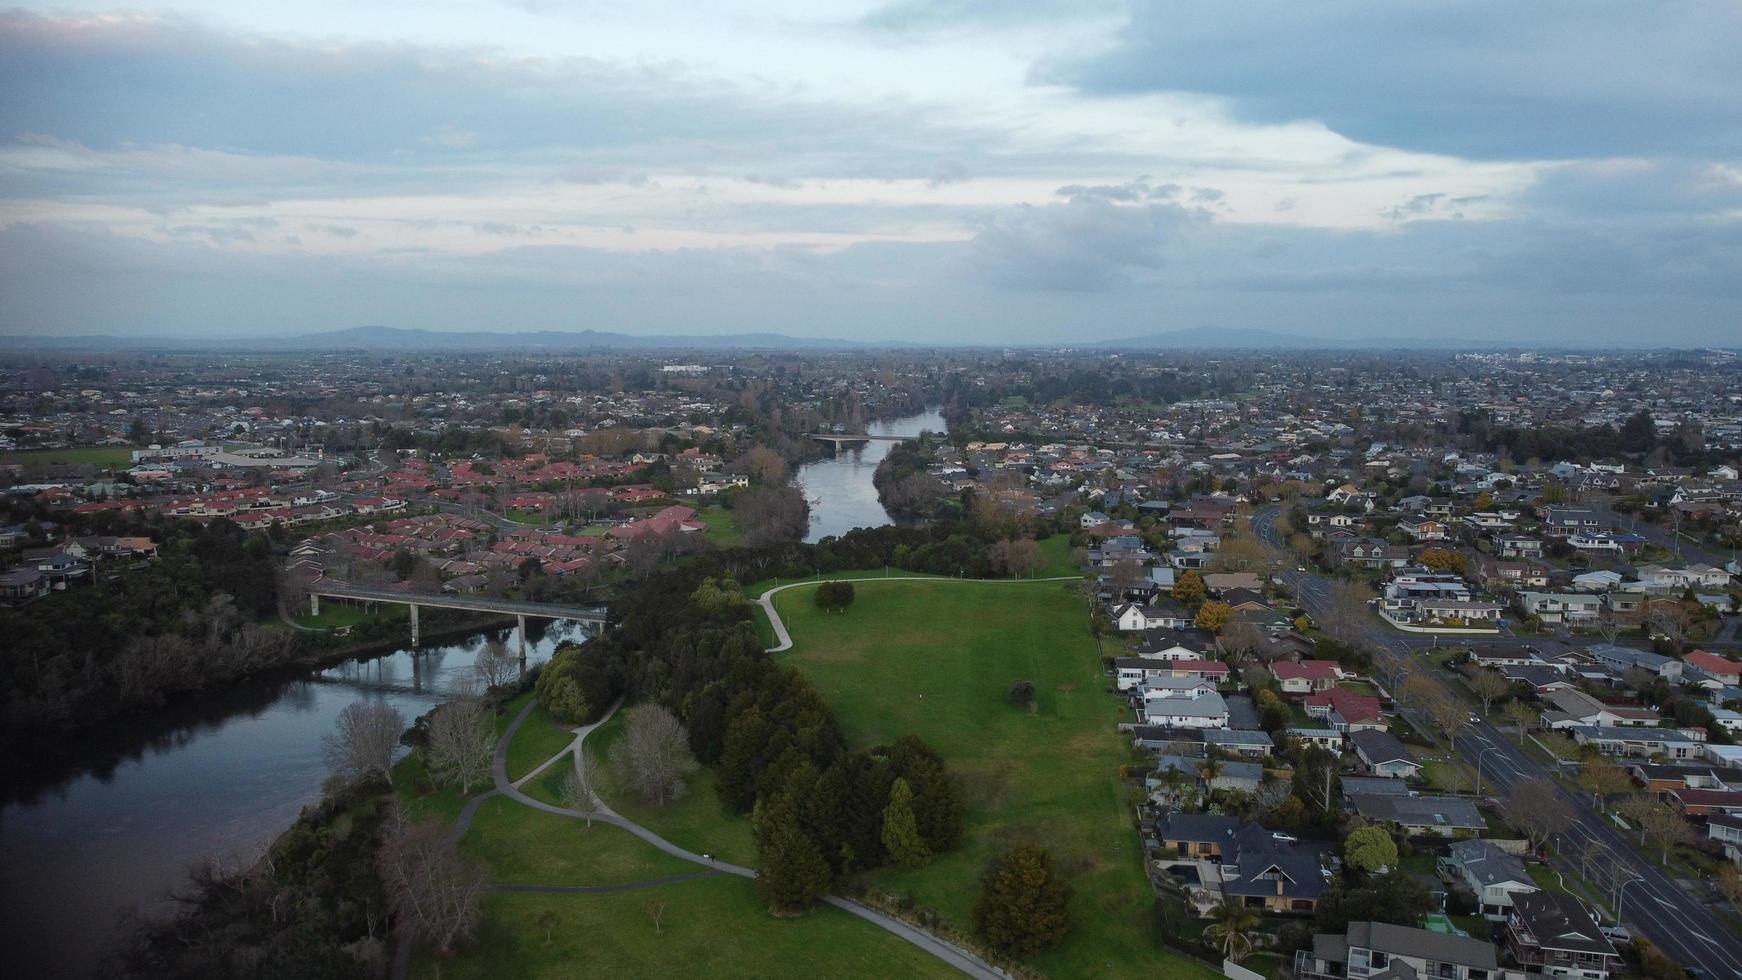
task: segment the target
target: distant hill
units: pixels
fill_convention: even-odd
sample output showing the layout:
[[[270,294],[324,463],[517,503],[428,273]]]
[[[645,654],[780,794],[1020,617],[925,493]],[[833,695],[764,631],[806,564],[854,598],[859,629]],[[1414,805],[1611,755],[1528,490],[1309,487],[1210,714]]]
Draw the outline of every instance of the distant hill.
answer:
[[[1088,346],[1101,349],[1148,350],[1490,350],[1506,346],[1498,343],[1450,338],[1376,337],[1331,338],[1306,336],[1254,329],[1192,328],[1096,343]]]
[[[134,350],[288,352],[357,350],[398,350],[476,352],[520,350],[570,351],[607,350],[814,350],[880,346],[875,344],[825,338],[803,338],[774,333],[710,335],[639,335],[591,330],[518,332],[445,331],[379,326],[361,326],[347,329],[290,336],[227,339],[198,337],[128,337],[104,335],[9,337],[2,344],[15,350],[37,351]]]

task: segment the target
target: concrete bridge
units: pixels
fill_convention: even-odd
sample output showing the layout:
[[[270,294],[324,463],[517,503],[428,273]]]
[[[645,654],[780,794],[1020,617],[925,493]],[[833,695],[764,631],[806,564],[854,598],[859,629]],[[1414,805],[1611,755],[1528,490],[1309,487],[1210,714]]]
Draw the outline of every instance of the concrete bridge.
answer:
[[[810,438],[833,443],[837,450],[844,444],[850,443],[876,441],[885,442],[900,442],[917,440],[918,436],[879,435],[857,434],[810,433]]]
[[[526,617],[580,621],[605,626],[607,622],[607,610],[602,607],[586,607],[517,600],[510,600],[442,593],[413,592],[354,585],[325,579],[313,582],[308,588],[311,615],[318,615],[321,597],[358,601],[397,603],[409,606],[412,644],[417,646],[419,638],[419,609],[424,606],[515,615],[518,619],[521,660],[525,658]]]

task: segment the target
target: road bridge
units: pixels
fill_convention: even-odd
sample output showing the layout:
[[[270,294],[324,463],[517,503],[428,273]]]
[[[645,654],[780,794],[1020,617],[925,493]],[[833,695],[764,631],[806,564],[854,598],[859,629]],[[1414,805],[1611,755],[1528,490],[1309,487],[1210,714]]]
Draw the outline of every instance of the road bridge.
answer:
[[[322,597],[358,601],[397,603],[409,606],[412,644],[415,648],[419,638],[419,607],[445,608],[513,615],[518,618],[521,659],[525,658],[525,622],[527,617],[568,620],[597,624],[602,627],[607,624],[607,610],[603,607],[586,607],[520,600],[512,600],[453,594],[418,592],[363,586],[321,579],[311,583],[307,590],[312,614],[319,615],[319,602]]]
[[[917,441],[918,436],[851,434],[829,433],[809,433],[809,438],[833,443],[838,450],[845,443],[868,442],[872,441],[887,442]]]

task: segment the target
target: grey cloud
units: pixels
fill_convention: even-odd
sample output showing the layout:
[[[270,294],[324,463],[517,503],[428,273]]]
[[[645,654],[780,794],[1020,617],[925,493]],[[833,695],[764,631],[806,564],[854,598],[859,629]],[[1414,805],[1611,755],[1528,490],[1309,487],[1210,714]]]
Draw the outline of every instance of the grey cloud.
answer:
[[[1167,204],[1118,205],[1099,195],[1078,194],[1063,203],[1011,208],[993,215],[972,241],[971,260],[991,281],[1010,288],[1070,291],[1102,291],[1129,280],[1134,274],[1162,266],[1166,244],[1192,216],[1184,209]]]
[[[964,182],[970,179],[970,174],[966,164],[959,160],[951,158],[940,159],[933,167],[928,182],[933,188],[951,184]]]
[[[1092,93],[1191,91],[1228,97],[1239,116],[1258,121],[1318,120],[1354,140],[1481,158],[1553,159],[1635,154],[1734,156],[1742,147],[1742,6],[1726,3],[1640,3],[1635,0],[1433,0],[1405,3],[1329,0],[1212,4],[1156,1],[1140,4],[1111,50],[1037,69],[1036,80],[1072,84]]]

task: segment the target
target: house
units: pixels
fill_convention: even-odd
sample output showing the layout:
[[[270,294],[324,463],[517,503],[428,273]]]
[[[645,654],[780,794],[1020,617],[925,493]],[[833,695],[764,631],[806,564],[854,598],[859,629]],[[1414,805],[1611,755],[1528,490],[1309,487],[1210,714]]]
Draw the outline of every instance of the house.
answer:
[[[1598,595],[1575,593],[1546,593],[1525,591],[1518,594],[1517,603],[1524,616],[1535,616],[1545,622],[1565,622],[1569,623],[1594,622],[1600,617],[1603,607],[1603,598]]]
[[[1276,841],[1265,832],[1263,840],[1271,846],[1242,846],[1236,860],[1222,865],[1222,892],[1227,899],[1236,900],[1247,907],[1274,913],[1310,914],[1315,911],[1317,900],[1329,887],[1317,857],[1309,853],[1295,853],[1291,845]]]
[[[1450,537],[1450,529],[1447,524],[1430,517],[1407,518],[1399,522],[1398,529],[1418,542],[1427,542],[1444,540]]]
[[[1710,765],[1700,764],[1664,764],[1640,761],[1630,764],[1627,768],[1628,774],[1646,789],[1654,794],[1673,789],[1719,789],[1742,788],[1742,775],[1734,777],[1737,785],[1733,787],[1721,776],[1719,770]]]
[[[1290,727],[1281,735],[1284,742],[1291,740],[1306,745],[1316,746],[1338,755],[1342,754],[1344,743],[1344,734],[1333,728]],[[1279,744],[1278,748],[1286,748],[1286,744]]]
[[[1466,797],[1354,795],[1345,794],[1346,801],[1360,816],[1372,821],[1395,825],[1411,836],[1477,836],[1487,827],[1473,800]]]
[[[1647,708],[1608,705],[1582,691],[1571,688],[1552,692],[1542,698],[1552,707],[1541,715],[1544,727],[1557,730],[1569,728],[1575,725],[1596,726],[1655,726],[1660,720],[1658,713]]]
[[[1402,742],[1387,731],[1365,729],[1349,733],[1348,740],[1358,758],[1369,773],[1374,776],[1406,779],[1417,775],[1423,766],[1415,762]]]
[[[1410,927],[1367,921],[1350,922],[1343,934],[1316,933],[1311,948],[1296,952],[1293,973],[1299,980],[1413,980],[1418,977],[1439,980],[1523,980],[1521,971],[1500,968],[1496,947],[1485,941]]]
[[[1114,665],[1117,690],[1129,691],[1142,686],[1148,681],[1166,678],[1183,678],[1209,681],[1213,684],[1226,678],[1230,671],[1228,665],[1217,661],[1177,659],[1157,659],[1138,657],[1115,658]]]
[[[1669,760],[1683,760],[1700,758],[1701,744],[1682,731],[1670,729],[1635,727],[1607,727],[1575,725],[1565,729],[1578,745],[1592,745],[1605,754],[1648,758],[1659,756]]]
[[[1541,559],[1543,552],[1543,541],[1533,537],[1517,535],[1508,535],[1498,539],[1499,554],[1504,558]]]
[[[1403,568],[1410,562],[1409,548],[1391,545],[1379,539],[1362,539],[1339,543],[1332,557],[1336,562],[1372,568]]]
[[[1192,630],[1179,631],[1164,629],[1146,631],[1145,638],[1133,649],[1139,656],[1146,659],[1171,660],[1188,660],[1203,659],[1205,653],[1215,645],[1215,638],[1208,633]]]
[[[1675,788],[1666,791],[1661,795],[1687,817],[1708,817],[1714,814],[1742,814],[1742,790]]]
[[[1235,833],[1240,829],[1240,821],[1233,817],[1224,815],[1174,812],[1157,820],[1154,827],[1155,839],[1163,849],[1179,857],[1220,862],[1226,846],[1233,851]]]
[[[1309,695],[1303,703],[1307,716],[1325,720],[1332,728],[1345,733],[1365,729],[1388,730],[1389,724],[1384,717],[1378,697],[1360,694],[1341,688],[1335,687]]]
[[[1191,626],[1191,618],[1178,608],[1167,608],[1127,603],[1118,607],[1114,613],[1114,622],[1120,631],[1138,631],[1163,628],[1172,629],[1183,629]]]
[[[10,604],[20,604],[49,593],[50,588],[47,576],[36,568],[17,568],[0,574],[0,600]]]
[[[1504,920],[1509,914],[1513,904],[1513,894],[1538,891],[1538,887],[1530,877],[1520,859],[1501,850],[1485,839],[1455,841],[1437,863],[1441,874],[1451,880],[1462,882],[1476,898],[1480,913],[1494,921]]]
[[[1144,724],[1183,728],[1227,728],[1229,723],[1229,708],[1221,695],[1212,689],[1186,693],[1149,687],[1152,682],[1146,682],[1140,715]]]
[[[1734,862],[1742,863],[1742,816],[1720,813],[1708,816],[1706,825],[1708,838],[1718,842],[1723,849],[1727,858]]]
[[[1589,535],[1608,530],[1607,522],[1590,509],[1576,508],[1550,507],[1542,519],[1543,531],[1547,536],[1564,538],[1576,535]]]
[[[1269,668],[1283,694],[1309,694],[1333,688],[1342,675],[1339,662],[1328,660],[1305,660],[1298,662],[1284,660],[1271,664]]]
[[[1662,655],[1608,643],[1600,643],[1588,647],[1588,653],[1597,663],[1621,674],[1631,669],[1640,669],[1662,677],[1672,682],[1678,682],[1681,677],[1682,662]]]
[[[1534,973],[1571,980],[1606,980],[1610,972],[1622,969],[1622,959],[1581,902],[1570,896],[1546,890],[1517,894],[1507,919],[1504,941],[1514,960]]]
[[[1742,685],[1742,665],[1719,655],[1703,650],[1695,650],[1683,656],[1682,661],[1688,666],[1723,685],[1735,686]]]
[[[1250,757],[1262,758],[1269,755],[1273,748],[1271,737],[1263,731],[1207,729],[1201,732],[1204,746],[1208,749],[1218,750],[1226,754]]]

